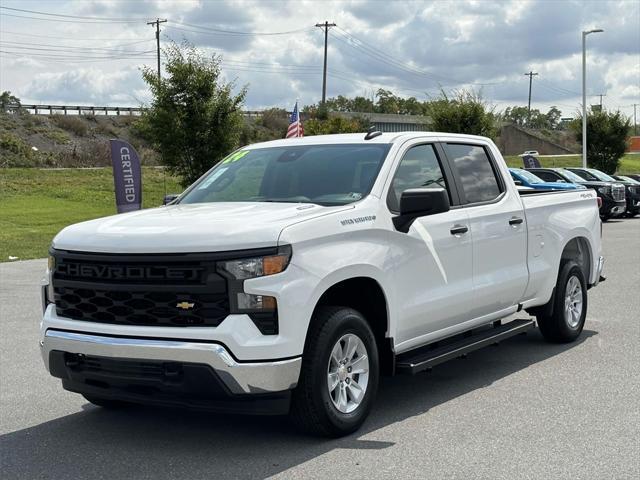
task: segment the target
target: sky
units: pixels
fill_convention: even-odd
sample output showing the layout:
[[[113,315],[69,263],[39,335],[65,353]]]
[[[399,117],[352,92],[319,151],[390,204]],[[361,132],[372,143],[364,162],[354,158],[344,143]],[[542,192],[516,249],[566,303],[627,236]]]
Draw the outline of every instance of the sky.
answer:
[[[581,107],[581,31],[599,27],[605,31],[587,36],[587,104],[599,104],[601,93],[604,107],[633,115],[633,103],[640,104],[640,0],[511,0],[399,1],[355,0],[336,1],[284,0],[280,1],[220,0],[3,0],[0,4],[0,91],[9,90],[25,103],[110,106],[138,106],[149,101],[150,96],[140,73],[141,66],[156,67],[155,27],[145,23],[162,17],[161,45],[185,39],[209,54],[221,55],[224,80],[248,87],[247,110],[279,107],[291,110],[298,97],[302,105],[316,103],[321,99],[324,32],[313,25],[326,21],[337,24],[329,32],[327,96],[373,96],[380,87],[421,101],[437,97],[442,90],[473,89],[498,111],[512,105],[527,106],[529,82],[528,72],[533,71],[532,106],[546,112],[554,104],[567,116],[574,116]]]

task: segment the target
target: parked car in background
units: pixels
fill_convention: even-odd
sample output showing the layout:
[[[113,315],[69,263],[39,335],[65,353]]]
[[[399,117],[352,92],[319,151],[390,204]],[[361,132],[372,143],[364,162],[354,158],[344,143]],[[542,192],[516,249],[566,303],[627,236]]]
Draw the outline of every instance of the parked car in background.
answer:
[[[569,170],[588,181],[602,181],[611,183],[611,193],[614,199],[620,200],[621,199],[625,200],[625,211],[623,215],[626,211],[626,199],[627,187],[609,175],[599,170],[592,168],[582,168],[572,167],[567,170]]]
[[[559,181],[547,182],[531,172],[524,169],[516,168],[509,168],[510,173],[516,185],[519,185],[535,189],[546,190],[565,190],[586,189],[586,187],[580,184],[572,183],[564,181]]]
[[[626,177],[628,177],[632,179],[640,182],[640,174],[627,174]]]
[[[569,169],[561,168],[535,168],[527,170],[544,180],[550,182],[564,181],[579,184],[596,191],[601,202],[600,211],[600,216],[603,221],[623,215],[626,210],[626,203],[624,195],[624,186],[617,182],[592,181],[586,180]]]
[[[625,185],[625,192],[627,207],[626,215],[629,217],[633,217],[639,213],[640,213],[640,182],[628,176],[612,175],[614,179]]]

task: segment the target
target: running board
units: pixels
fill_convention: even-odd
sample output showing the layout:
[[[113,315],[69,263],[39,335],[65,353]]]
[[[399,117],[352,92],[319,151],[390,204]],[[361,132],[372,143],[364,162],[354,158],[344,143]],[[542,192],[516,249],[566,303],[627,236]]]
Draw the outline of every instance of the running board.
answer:
[[[511,322],[481,331],[446,345],[434,348],[424,347],[398,355],[396,359],[396,373],[402,373],[415,374],[439,364],[464,355],[470,352],[498,342],[527,331],[535,326],[534,320],[513,320]]]

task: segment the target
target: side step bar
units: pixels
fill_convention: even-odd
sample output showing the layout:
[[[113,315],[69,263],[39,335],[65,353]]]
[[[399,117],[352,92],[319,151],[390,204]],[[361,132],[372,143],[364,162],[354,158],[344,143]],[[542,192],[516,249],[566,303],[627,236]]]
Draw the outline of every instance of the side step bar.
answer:
[[[473,351],[527,331],[535,326],[534,320],[514,320],[506,324],[487,329],[463,338],[446,345],[434,348],[424,347],[398,355],[396,359],[396,369],[397,373],[415,374],[451,359],[459,357]]]

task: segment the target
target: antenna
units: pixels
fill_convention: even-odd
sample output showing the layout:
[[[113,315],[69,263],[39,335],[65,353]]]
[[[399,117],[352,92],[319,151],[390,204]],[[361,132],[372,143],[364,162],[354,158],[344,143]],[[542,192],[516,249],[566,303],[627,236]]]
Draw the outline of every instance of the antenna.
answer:
[[[364,140],[370,140],[383,134],[382,133],[381,131],[376,130],[376,127],[373,125],[369,127],[369,128],[366,135],[365,134]]]

